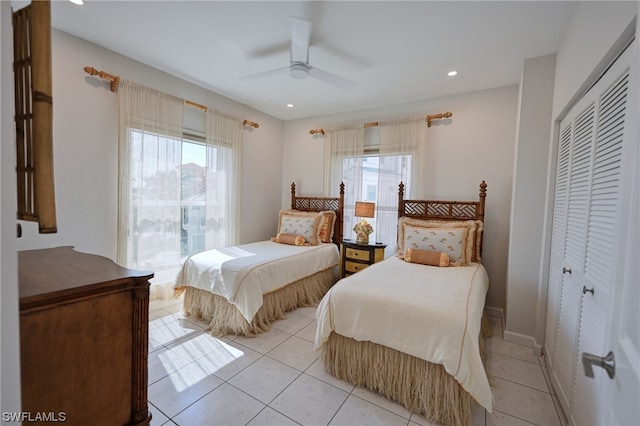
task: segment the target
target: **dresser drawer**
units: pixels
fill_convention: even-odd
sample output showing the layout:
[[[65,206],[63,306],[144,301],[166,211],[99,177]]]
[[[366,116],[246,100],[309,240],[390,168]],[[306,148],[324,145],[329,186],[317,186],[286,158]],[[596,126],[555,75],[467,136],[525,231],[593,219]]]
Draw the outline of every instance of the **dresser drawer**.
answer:
[[[369,262],[370,260],[370,251],[368,250],[356,249],[350,248],[346,248],[346,258],[349,259],[355,259]]]
[[[354,273],[359,271],[365,268],[370,265],[363,263],[353,262],[349,261],[345,261],[345,271],[349,273]]]

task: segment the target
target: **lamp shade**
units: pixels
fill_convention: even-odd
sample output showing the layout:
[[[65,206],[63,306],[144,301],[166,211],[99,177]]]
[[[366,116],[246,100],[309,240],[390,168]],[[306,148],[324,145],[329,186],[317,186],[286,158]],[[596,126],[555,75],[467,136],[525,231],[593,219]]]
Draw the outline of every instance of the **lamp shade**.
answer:
[[[354,216],[359,217],[373,218],[375,211],[375,203],[371,202],[355,202],[355,211]]]

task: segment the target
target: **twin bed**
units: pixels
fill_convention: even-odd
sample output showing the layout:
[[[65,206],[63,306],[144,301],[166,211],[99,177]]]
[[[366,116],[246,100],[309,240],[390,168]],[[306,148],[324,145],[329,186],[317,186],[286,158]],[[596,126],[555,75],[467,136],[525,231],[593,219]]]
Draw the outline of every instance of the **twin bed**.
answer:
[[[481,263],[481,248],[486,190],[486,184],[482,181],[478,201],[455,201],[405,200],[401,183],[399,193],[398,253],[341,280],[327,292],[316,311],[317,327],[315,347],[321,350],[321,358],[326,370],[335,377],[374,391],[400,403],[411,411],[424,415],[429,422],[445,425],[470,425],[471,397],[490,412],[492,407],[492,395],[481,356],[483,310],[488,286],[488,275]],[[424,263],[418,254],[437,253],[438,257]]]
[[[183,309],[185,314],[194,316],[208,323],[207,331],[218,336],[229,334],[252,336],[269,330],[273,322],[284,317],[286,312],[302,306],[315,306],[325,293],[338,279],[339,254],[337,245],[342,239],[344,200],[344,184],[340,184],[339,197],[313,197],[297,196],[295,184],[291,184],[291,209],[279,212],[278,235],[270,240],[205,251],[192,256],[185,261],[176,279],[174,289],[176,294],[184,293]],[[290,237],[295,233],[299,240],[302,234],[306,234],[303,242]]]
[[[336,198],[295,196],[295,184],[291,185],[291,210],[280,212],[279,237],[297,221],[296,212],[306,221],[313,212],[332,213],[335,217],[334,228],[325,230],[323,243],[299,246],[266,241],[204,252],[188,259],[177,278],[176,289],[185,292],[184,311],[209,322],[208,330],[215,335],[236,334],[250,336],[269,330],[272,322],[283,317],[286,312],[301,306],[313,306],[320,301],[316,312],[317,326],[315,344],[326,370],[335,377],[379,393],[426,417],[429,422],[445,425],[470,425],[472,398],[488,411],[492,410],[492,395],[482,358],[484,337],[488,328],[483,326],[483,310],[489,283],[487,272],[482,264],[482,238],[487,184],[482,181],[478,201],[405,200],[403,183],[399,186],[398,205],[398,253],[337,282],[339,258],[337,246],[342,240],[343,225],[344,185],[340,185],[340,196]],[[282,215],[292,215],[287,223]]]

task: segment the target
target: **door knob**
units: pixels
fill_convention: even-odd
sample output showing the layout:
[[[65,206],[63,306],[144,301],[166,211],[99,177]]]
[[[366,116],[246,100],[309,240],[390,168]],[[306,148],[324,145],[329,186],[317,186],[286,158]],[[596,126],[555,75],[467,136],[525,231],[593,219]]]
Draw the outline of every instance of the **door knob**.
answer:
[[[586,376],[592,378],[594,377],[593,367],[594,365],[605,369],[610,379],[613,379],[615,375],[615,360],[614,353],[610,351],[605,357],[599,357],[595,355],[588,353],[583,352],[582,356],[582,360],[584,371]]]

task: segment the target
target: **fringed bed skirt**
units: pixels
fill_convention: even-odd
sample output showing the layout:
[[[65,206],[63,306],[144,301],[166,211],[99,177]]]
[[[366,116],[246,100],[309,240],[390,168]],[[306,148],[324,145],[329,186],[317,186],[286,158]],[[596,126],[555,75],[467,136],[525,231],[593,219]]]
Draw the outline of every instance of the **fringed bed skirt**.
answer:
[[[429,362],[385,346],[367,341],[358,341],[332,332],[322,348],[321,358],[327,372],[337,378],[378,393],[391,400],[398,402],[411,412],[421,414],[431,423],[456,426],[469,425],[471,421],[471,395],[465,391],[455,378],[447,373],[442,365]],[[480,339],[481,357],[485,361],[484,339],[491,332],[484,316]]]
[[[207,331],[213,335],[219,337],[229,334],[233,334],[251,337],[270,330],[273,322],[284,317],[286,312],[300,307],[315,306],[324,295],[338,279],[338,268],[331,268],[302,279],[263,295],[263,304],[249,324],[237,308],[223,297],[194,287],[186,287],[184,298],[183,308],[185,315],[192,315],[208,323]]]

